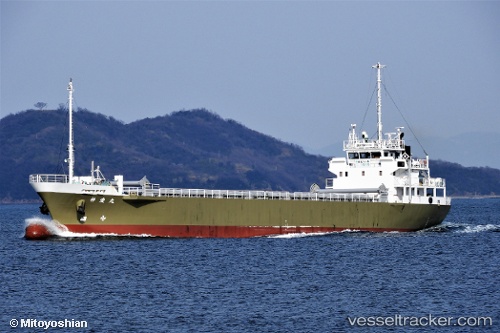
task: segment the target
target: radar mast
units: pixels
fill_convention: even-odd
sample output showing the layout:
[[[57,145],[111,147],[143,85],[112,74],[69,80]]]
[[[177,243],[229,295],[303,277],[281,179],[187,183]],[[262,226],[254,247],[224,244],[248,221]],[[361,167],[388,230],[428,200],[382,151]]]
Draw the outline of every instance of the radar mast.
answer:
[[[382,145],[383,138],[382,127],[382,109],[381,88],[381,69],[387,66],[381,65],[380,61],[376,64],[371,67],[377,69],[377,114],[378,118],[377,125],[377,137],[378,143],[381,147]]]
[[[72,79],[70,79],[67,90],[68,90],[69,110],[68,109],[69,115],[69,132],[68,155],[68,171],[69,177],[68,182],[71,183],[74,175],[74,155],[73,132],[73,121],[72,117],[73,101],[73,88]]]

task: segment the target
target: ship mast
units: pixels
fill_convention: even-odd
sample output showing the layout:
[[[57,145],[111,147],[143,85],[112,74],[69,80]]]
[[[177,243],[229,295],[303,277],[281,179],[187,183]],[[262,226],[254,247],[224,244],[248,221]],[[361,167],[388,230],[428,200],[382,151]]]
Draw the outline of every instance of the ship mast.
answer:
[[[68,182],[72,183],[72,179],[74,174],[74,156],[73,133],[73,121],[72,117],[73,101],[73,87],[72,80],[71,77],[67,89],[69,93],[68,101],[69,100],[69,132],[68,155],[68,168],[69,178]]]
[[[385,65],[381,65],[379,61],[376,65],[372,66],[372,68],[376,68],[377,70],[377,114],[378,118],[377,125],[377,139],[380,146],[382,146],[382,141],[383,137],[382,130],[382,109],[381,88],[381,69],[385,67]]]

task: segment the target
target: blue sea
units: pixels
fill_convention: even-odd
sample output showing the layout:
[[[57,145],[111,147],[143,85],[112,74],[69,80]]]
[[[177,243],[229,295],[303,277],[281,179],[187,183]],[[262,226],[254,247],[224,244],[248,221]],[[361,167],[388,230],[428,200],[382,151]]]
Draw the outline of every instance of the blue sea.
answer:
[[[25,223],[29,218],[44,218],[38,212],[38,205],[0,205],[0,332],[48,332],[326,332],[500,332],[500,198],[492,199],[455,199],[450,213],[443,224],[425,231],[410,233],[378,233],[352,232],[243,239],[168,239],[141,237],[116,237],[102,236],[76,237],[69,235],[42,241],[28,241],[23,238]]]

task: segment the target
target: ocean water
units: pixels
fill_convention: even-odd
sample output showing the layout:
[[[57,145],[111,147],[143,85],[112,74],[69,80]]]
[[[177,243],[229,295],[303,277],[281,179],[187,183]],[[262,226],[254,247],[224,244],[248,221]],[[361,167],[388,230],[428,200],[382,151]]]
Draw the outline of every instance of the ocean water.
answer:
[[[0,205],[0,331],[47,332],[352,332],[500,332],[500,199],[455,199],[450,213],[443,224],[428,230],[412,233],[381,233],[347,232],[326,234],[244,239],[172,239],[100,236],[77,237],[69,233],[46,241],[28,241],[23,238],[25,223],[30,218],[40,219],[37,205]]]

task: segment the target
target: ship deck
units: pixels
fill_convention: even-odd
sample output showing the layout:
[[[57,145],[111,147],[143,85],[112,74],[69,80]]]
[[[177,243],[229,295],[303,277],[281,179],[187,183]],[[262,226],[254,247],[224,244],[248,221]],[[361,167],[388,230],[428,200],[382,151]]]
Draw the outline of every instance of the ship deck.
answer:
[[[194,198],[234,199],[263,200],[290,200],[313,201],[343,201],[366,202],[379,202],[379,194],[349,193],[323,193],[301,192],[273,191],[265,191],[259,190],[254,191],[232,190],[189,189],[164,188],[152,189],[146,189],[134,187],[132,188],[123,188],[123,194],[132,197],[171,197]]]

